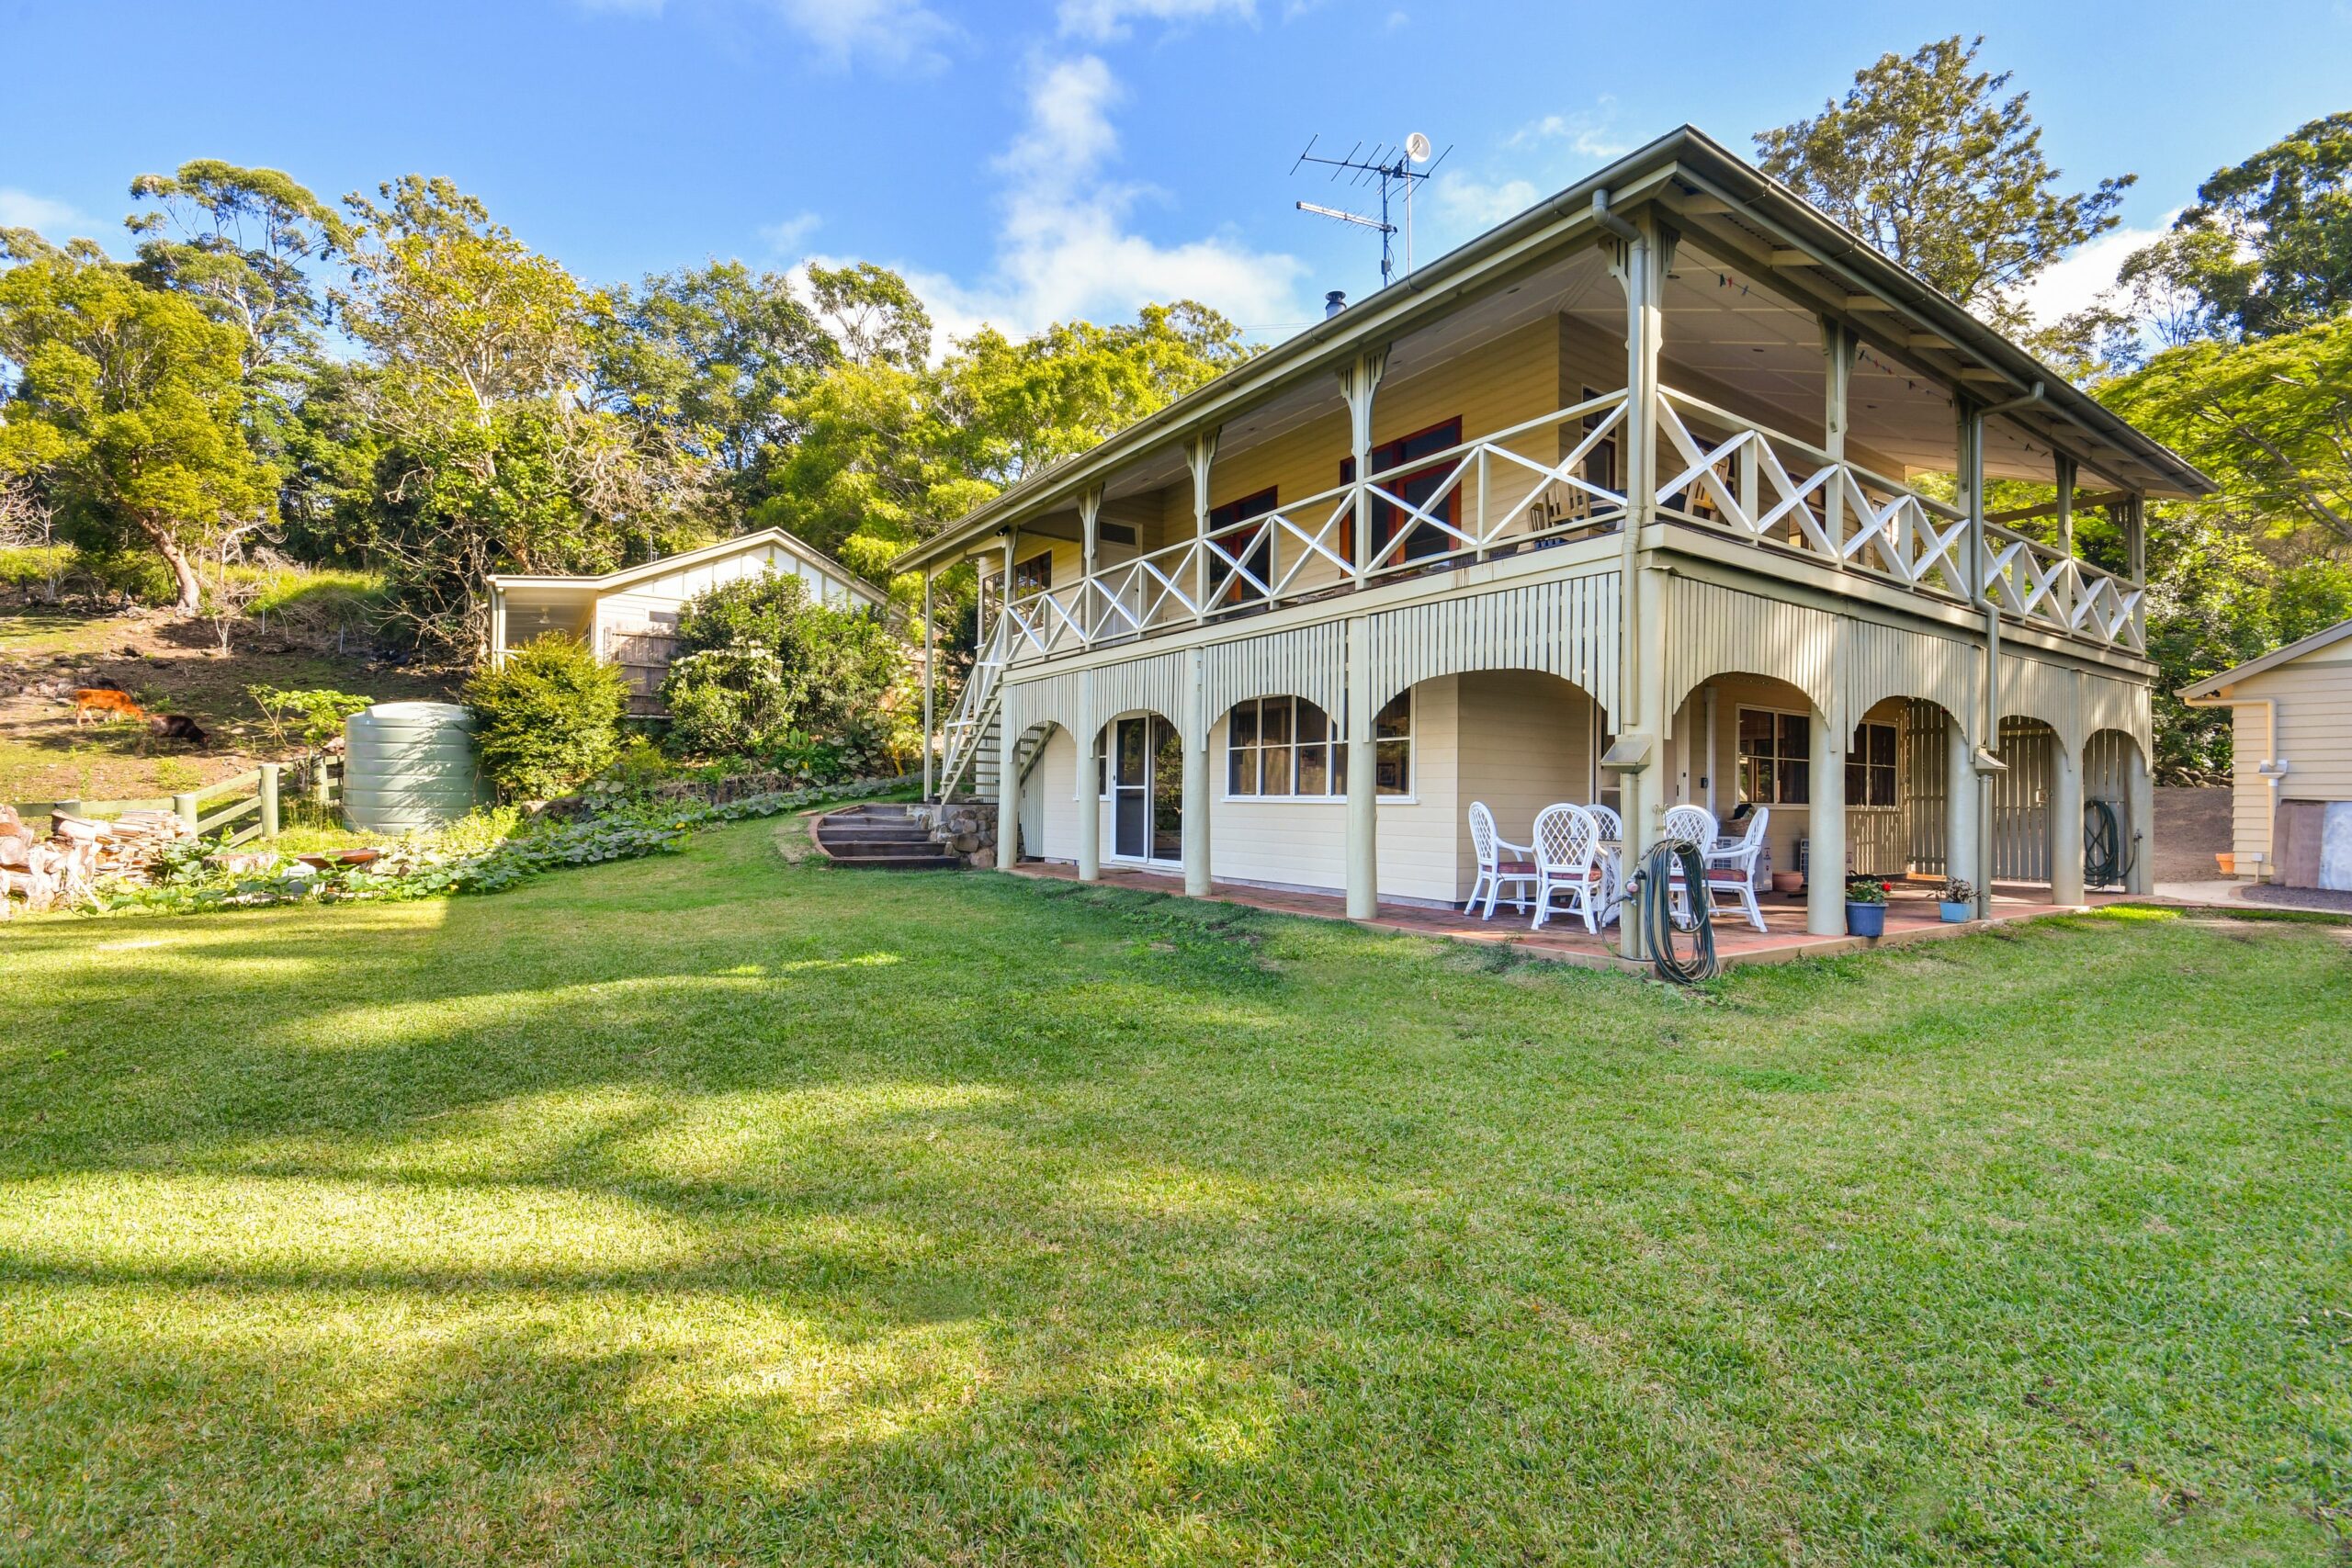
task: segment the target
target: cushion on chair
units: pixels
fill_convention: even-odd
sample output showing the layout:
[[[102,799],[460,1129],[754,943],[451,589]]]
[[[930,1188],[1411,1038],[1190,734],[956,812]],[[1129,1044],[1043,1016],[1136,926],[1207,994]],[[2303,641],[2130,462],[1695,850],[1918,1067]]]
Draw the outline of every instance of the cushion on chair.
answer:
[[[1537,868],[1532,862],[1512,860],[1498,862],[1494,869],[1497,874],[1508,876],[1515,875],[1532,876],[1537,874]]]

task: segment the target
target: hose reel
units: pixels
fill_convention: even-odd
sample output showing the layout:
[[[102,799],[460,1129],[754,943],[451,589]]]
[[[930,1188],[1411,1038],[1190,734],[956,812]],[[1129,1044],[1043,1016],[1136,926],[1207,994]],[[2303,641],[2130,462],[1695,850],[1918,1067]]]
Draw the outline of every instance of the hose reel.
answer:
[[[1713,978],[1721,972],[1713,937],[1710,901],[1705,889],[1703,859],[1699,846],[1685,840],[1662,840],[1651,846],[1629,882],[1621,902],[1633,907],[1620,916],[1635,919],[1657,977],[1671,984],[1690,986]],[[1678,920],[1673,912],[1673,878],[1678,863],[1682,876],[1688,917]],[[1677,951],[1677,937],[1687,937],[1687,952]]]

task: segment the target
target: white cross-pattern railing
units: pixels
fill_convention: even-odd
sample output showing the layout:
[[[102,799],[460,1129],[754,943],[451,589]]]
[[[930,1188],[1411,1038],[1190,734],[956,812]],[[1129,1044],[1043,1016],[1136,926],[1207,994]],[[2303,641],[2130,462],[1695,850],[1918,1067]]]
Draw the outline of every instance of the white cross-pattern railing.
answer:
[[[1382,470],[1097,571],[1070,585],[1030,593],[1005,605],[1001,617],[1012,659],[1023,660],[1140,637],[1221,616],[1295,603],[1406,575],[1485,558],[1616,525],[1625,513],[1625,495],[1587,473],[1604,445],[1622,446],[1628,399],[1615,391]],[[1354,535],[1360,500],[1386,510],[1393,530],[1375,550],[1363,551]],[[1564,428],[1572,437],[1555,462],[1520,449],[1534,444],[1559,449]]]
[[[1657,420],[1660,482],[1655,501],[1662,515],[1713,526],[1750,542],[1775,546],[1886,578],[1906,588],[1965,604],[1971,598],[1966,513],[1822,449],[1679,391],[1661,388]],[[2111,647],[2144,652],[2141,588],[2073,556],[2010,530],[1987,525],[1982,570],[1989,597],[2009,619]]]
[[[1986,525],[1987,591],[2005,614],[2026,623],[2049,627],[2076,637],[2144,652],[2143,590],[2059,549],[2007,528]]]
[[[1630,416],[1627,394],[1617,390],[1403,463],[1005,604],[948,739],[954,757],[956,723],[974,726],[964,746],[977,746],[1001,666],[1139,638],[1239,614],[1302,602],[1620,526],[1627,498],[1604,481],[1623,466],[1596,463],[1604,447],[1622,458]],[[1969,571],[1969,522],[1962,509],[1801,440],[1675,389],[1661,388],[1655,411],[1657,505],[1661,517],[1709,526],[1752,544],[1783,548],[1951,602],[1968,604],[1977,580],[2007,618],[2101,645],[2144,652],[2143,591],[2133,583],[2015,531],[1987,525],[1979,573]],[[1375,542],[1357,539],[1359,514],[1383,513],[1387,534]],[[1529,453],[1531,446],[1562,453],[1555,462]]]

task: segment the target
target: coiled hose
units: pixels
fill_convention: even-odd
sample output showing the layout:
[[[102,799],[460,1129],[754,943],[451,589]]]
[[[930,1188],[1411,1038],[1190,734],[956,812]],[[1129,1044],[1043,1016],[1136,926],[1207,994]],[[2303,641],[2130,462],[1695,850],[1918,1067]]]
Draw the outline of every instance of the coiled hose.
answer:
[[[2125,848],[2119,816],[2112,802],[2094,798],[2085,804],[2085,881],[2089,887],[2119,886],[2125,882],[2132,866],[2132,852]]]
[[[1702,859],[1696,846],[1686,841],[1662,841],[1650,848],[1626,895],[1657,976],[1668,983],[1689,986],[1714,977],[1721,971],[1713,942]],[[1678,856],[1691,915],[1687,928],[1674,919],[1672,880]],[[1687,935],[1689,953],[1677,953],[1677,936]]]

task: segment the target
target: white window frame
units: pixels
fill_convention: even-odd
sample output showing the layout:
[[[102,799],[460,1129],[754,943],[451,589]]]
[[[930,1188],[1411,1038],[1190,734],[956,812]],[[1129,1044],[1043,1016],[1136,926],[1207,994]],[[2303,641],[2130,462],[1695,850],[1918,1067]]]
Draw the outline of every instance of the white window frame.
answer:
[[[1803,719],[1809,727],[1819,722],[1811,712],[1779,708],[1758,704],[1737,704],[1735,712],[1733,748],[1736,798],[1741,803],[1792,809],[1808,809],[1813,806],[1810,744],[1804,758],[1784,758],[1780,754],[1781,728],[1778,721],[1786,718]],[[1772,798],[1758,800],[1748,795],[1741,719],[1749,713],[1772,716],[1774,721],[1774,768]],[[1777,763],[1793,760],[1804,765],[1807,784],[1807,798],[1801,802],[1781,800]]]
[[[1220,722],[1226,735],[1218,750],[1216,800],[1219,804],[1328,806],[1345,802],[1343,770],[1332,768],[1337,792],[1320,795],[1238,795],[1231,792],[1232,709],[1228,709]],[[1408,788],[1402,794],[1375,794],[1376,806],[1418,804],[1418,739],[1419,734],[1418,688],[1409,688],[1403,694],[1407,705],[1405,744]],[[1348,745],[1340,721],[1327,711],[1326,718],[1330,727],[1329,747],[1335,759]],[[1288,696],[1294,703],[1311,701],[1291,694],[1273,693],[1248,700],[1254,703]],[[1294,752],[1293,775],[1295,779],[1295,739],[1290,743]]]
[[[1855,740],[1861,740],[1868,730],[1887,729],[1894,737],[1894,758],[1885,767],[1893,781],[1892,798],[1883,805],[1855,797],[1849,787],[1846,803],[1848,809],[1891,813],[1898,812],[1901,807],[1904,773],[1902,726],[1892,722],[1866,720],[1855,726]],[[1859,765],[1863,769],[1866,796],[1869,773],[1875,765],[1869,761],[1865,745],[1849,747],[1848,766]]]

